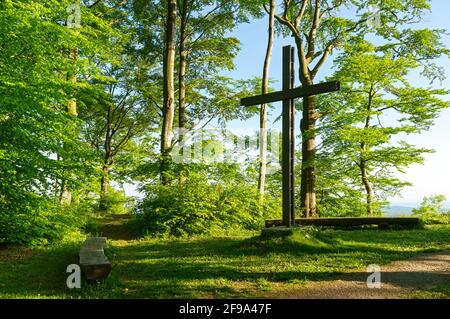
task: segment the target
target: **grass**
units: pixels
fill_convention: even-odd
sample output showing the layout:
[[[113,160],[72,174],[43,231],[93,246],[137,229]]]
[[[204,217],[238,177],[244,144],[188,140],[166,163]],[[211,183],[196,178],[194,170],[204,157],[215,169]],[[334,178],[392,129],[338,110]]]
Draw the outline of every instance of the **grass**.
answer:
[[[82,283],[82,289],[69,290],[66,286],[66,266],[77,262],[77,253],[84,236],[80,234],[74,234],[62,242],[49,247],[29,249],[21,247],[0,248],[0,298],[229,298],[264,297],[268,292],[321,280],[331,280],[339,274],[350,270],[363,269],[370,264],[382,265],[395,260],[403,260],[422,252],[430,252],[450,248],[450,225],[429,226],[425,229],[395,231],[361,230],[346,231],[334,230],[296,232],[289,237],[261,239],[256,232],[239,232],[224,236],[183,239],[152,239],[122,240],[118,238],[109,241],[108,255],[113,264],[113,271],[108,279],[101,283]],[[429,292],[421,292],[407,297],[413,298],[448,297],[448,286]]]
[[[450,287],[446,286],[439,286],[427,291],[416,291],[406,295],[406,298],[415,299],[450,299]]]

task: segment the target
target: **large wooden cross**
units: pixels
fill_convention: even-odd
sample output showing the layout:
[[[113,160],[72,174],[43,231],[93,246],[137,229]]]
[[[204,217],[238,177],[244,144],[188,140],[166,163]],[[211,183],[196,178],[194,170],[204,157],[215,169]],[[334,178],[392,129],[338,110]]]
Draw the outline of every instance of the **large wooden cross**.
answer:
[[[283,226],[289,227],[295,224],[295,195],[294,188],[295,176],[294,172],[295,148],[295,110],[294,99],[336,91],[340,89],[340,83],[335,81],[318,84],[305,87],[300,87],[294,88],[294,48],[286,45],[283,49],[283,62],[282,91],[275,92],[241,99],[241,106],[251,106],[265,104],[279,101],[283,101],[282,116],[282,189],[283,215]]]

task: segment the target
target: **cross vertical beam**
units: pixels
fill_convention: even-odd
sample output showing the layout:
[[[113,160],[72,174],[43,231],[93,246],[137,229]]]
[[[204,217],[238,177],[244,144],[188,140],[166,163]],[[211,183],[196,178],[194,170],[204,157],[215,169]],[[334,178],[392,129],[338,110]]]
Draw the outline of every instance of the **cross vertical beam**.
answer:
[[[282,136],[282,203],[283,214],[282,225],[288,227],[295,225],[295,175],[294,171],[295,153],[295,108],[294,99],[337,91],[341,88],[338,81],[327,82],[303,87],[294,88],[294,48],[286,45],[283,49],[283,91],[273,92],[260,95],[242,98],[240,102],[241,106],[249,106],[265,104],[274,102],[283,101],[282,118],[282,125],[283,129]]]
[[[295,143],[295,135],[294,128],[295,118],[294,99],[283,99],[282,118],[282,163],[283,168],[282,185],[283,219],[283,225],[289,227],[295,222],[294,203],[295,194],[294,187],[295,177],[294,173]],[[283,91],[291,90],[294,86],[294,48],[291,46],[285,46],[283,49],[283,66],[282,85]]]

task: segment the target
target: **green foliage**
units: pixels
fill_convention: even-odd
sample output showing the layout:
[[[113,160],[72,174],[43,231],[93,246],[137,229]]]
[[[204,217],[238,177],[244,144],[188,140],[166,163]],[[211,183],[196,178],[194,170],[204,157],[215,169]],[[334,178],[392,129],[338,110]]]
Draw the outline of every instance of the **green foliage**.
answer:
[[[315,138],[317,118],[322,131],[323,144],[317,150],[319,154],[306,163],[308,150],[303,150],[303,164],[317,169],[317,190],[320,214],[356,214],[361,202],[366,201],[366,214],[373,215],[379,213],[379,208],[390,195],[395,195],[409,183],[396,178],[394,172],[400,171],[414,163],[423,163],[423,155],[431,150],[417,148],[404,142],[392,143],[397,134],[417,133],[430,127],[442,108],[449,106],[441,98],[447,91],[412,87],[407,78],[408,73],[417,69],[432,81],[436,79],[442,80],[444,76],[442,69],[435,64],[435,59],[450,54],[442,40],[445,31],[429,29],[418,30],[410,25],[420,22],[431,7],[430,0],[394,0],[388,1],[368,0],[345,0],[341,1],[284,1],[276,11],[277,30],[285,37],[290,36],[294,37],[299,55],[299,74],[302,85],[311,85],[330,56],[339,49],[339,56],[334,65],[337,69],[334,78],[341,81],[343,88],[340,93],[316,97],[319,112],[315,114],[316,104],[308,102],[304,104],[304,123],[308,130],[302,133],[304,139]],[[395,125],[385,122],[386,118],[394,119]],[[333,162],[327,162],[325,158],[332,158]],[[324,159],[322,163],[315,162]]]
[[[266,201],[261,202],[256,192],[255,164],[245,163],[242,168],[231,165],[172,165],[172,184],[164,186],[154,183],[158,176],[158,149],[163,95],[161,62],[163,58],[165,11],[164,1],[148,1],[34,0],[21,1],[5,0],[0,2],[0,156],[0,242],[43,244],[59,239],[72,228],[84,227],[98,198],[100,177],[119,183],[139,181],[152,184],[144,189],[147,196],[138,209],[142,231],[175,236],[215,233],[233,228],[258,229],[266,218],[279,218],[281,186],[279,172],[268,177]],[[381,25],[371,30],[365,20],[368,16],[366,0],[335,1],[324,13],[318,33],[309,33],[314,5],[307,6],[303,22],[294,30],[307,46],[305,52],[316,65],[314,75],[334,48],[344,49],[336,62],[337,70],[335,77],[343,82],[342,94],[322,98],[318,106],[319,111],[331,115],[321,119],[323,143],[318,152],[318,204],[322,216],[364,215],[366,197],[361,182],[360,167],[364,164],[370,183],[376,190],[371,206],[376,215],[388,195],[397,194],[407,183],[396,178],[393,172],[423,161],[423,154],[431,151],[400,142],[393,144],[391,139],[399,134],[418,133],[430,127],[442,108],[449,106],[439,98],[447,91],[412,87],[406,80],[408,72],[420,68],[431,80],[443,77],[432,60],[449,53],[441,43],[442,30],[419,30],[403,28],[403,24],[420,17],[429,7],[429,0],[393,0],[381,6]],[[240,48],[240,41],[229,34],[239,24],[261,16],[263,0],[190,0],[176,2],[180,6],[188,2],[185,40],[186,68],[186,129],[211,124],[223,125],[235,119],[247,119],[258,111],[258,107],[245,108],[239,107],[239,98],[260,92],[260,79],[238,80],[223,75],[223,71],[231,71]],[[126,214],[130,206],[124,194],[111,189],[103,198],[109,213]],[[82,27],[75,29],[67,28],[68,6],[80,3]],[[61,207],[57,202],[64,184],[73,196],[74,205]],[[390,43],[376,47],[359,39],[372,32]],[[295,17],[300,9],[295,1],[288,1],[285,13],[288,20]],[[341,17],[340,9],[346,6],[358,13],[354,18]],[[66,109],[69,101],[76,101],[78,115],[69,115]],[[384,118],[395,114],[396,125],[380,125]],[[185,182],[177,183],[181,175],[187,177]],[[68,75],[76,76],[76,81],[68,81]],[[211,147],[215,141],[203,141]],[[366,107],[370,98],[371,108]]]
[[[59,203],[52,199],[34,194],[25,194],[17,201],[12,203],[4,200],[0,200],[0,242],[17,244],[38,245],[46,245],[56,240],[60,240],[70,231],[81,228],[87,223],[89,218],[92,213],[90,206],[85,203],[81,203],[63,207]]]
[[[130,212],[131,208],[132,202],[131,198],[127,197],[123,191],[117,190],[110,186],[107,193],[103,195],[103,199],[107,214],[125,214]]]
[[[93,82],[104,77],[97,66],[106,59],[111,65],[115,64],[113,54],[115,47],[110,40],[119,35],[105,22],[105,6],[90,9],[83,5],[89,1],[81,1],[82,29],[71,29],[65,25],[69,15],[66,9],[75,2],[69,0],[31,1],[13,1],[7,0],[0,3],[0,114],[0,240],[7,242],[35,244],[48,242],[59,238],[72,226],[84,224],[84,208],[75,203],[73,207],[61,207],[56,203],[63,179],[74,196],[84,197],[81,190],[93,173],[95,156],[89,146],[78,137],[81,120],[65,112],[69,100],[76,98],[81,112],[87,103],[83,98],[97,94]],[[66,80],[69,73],[78,75],[77,84]],[[69,53],[75,47],[78,51],[78,57],[75,63]]]
[[[172,185],[155,185],[147,188],[147,197],[139,206],[137,212],[137,221],[142,224],[142,232],[179,236],[192,235],[212,234],[215,230],[228,229],[235,227],[247,229],[257,229],[261,227],[267,214],[275,209],[275,205],[269,201],[263,206],[260,202],[255,187],[241,182],[227,183],[217,183],[206,180],[204,175],[196,174],[190,174],[185,183]]]
[[[424,197],[424,198],[419,209],[413,209],[413,216],[420,217],[424,223],[429,224],[446,224],[450,222],[450,210],[446,210],[443,206],[446,200],[445,195],[434,195],[436,196]]]
[[[374,214],[379,214],[388,197],[398,195],[402,188],[411,184],[399,179],[395,174],[414,164],[421,164],[424,160],[424,154],[433,152],[433,150],[415,147],[400,139],[400,135],[420,133],[430,128],[442,110],[450,105],[442,97],[447,94],[446,90],[413,87],[408,80],[408,74],[422,65],[411,55],[397,56],[391,51],[385,48],[380,49],[365,41],[357,39],[342,52],[335,61],[337,70],[333,77],[341,81],[343,89],[337,94],[319,97],[320,110],[328,116],[322,117],[319,132],[322,138],[321,152],[318,156],[318,201],[324,215],[343,214],[359,215],[365,212],[358,209],[364,201],[368,212],[370,207]]]

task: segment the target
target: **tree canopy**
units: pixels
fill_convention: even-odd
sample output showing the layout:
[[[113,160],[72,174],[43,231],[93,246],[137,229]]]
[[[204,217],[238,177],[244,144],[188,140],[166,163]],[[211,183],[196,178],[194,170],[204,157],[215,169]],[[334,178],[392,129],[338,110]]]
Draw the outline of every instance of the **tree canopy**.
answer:
[[[133,213],[141,231],[164,235],[191,235],[236,227],[259,229],[266,218],[278,218],[281,214],[280,170],[267,174],[270,164],[268,155],[279,154],[279,144],[268,141],[280,137],[266,132],[268,106],[245,108],[239,106],[239,98],[270,91],[270,59],[273,43],[284,37],[293,37],[299,61],[297,76],[303,86],[313,85],[327,61],[332,63],[334,73],[329,78],[342,82],[342,92],[318,98],[306,98],[298,108],[301,112],[302,148],[296,173],[300,178],[298,207],[306,216],[379,215],[388,197],[399,193],[408,183],[395,175],[413,164],[423,163],[425,154],[434,151],[405,143],[404,136],[428,131],[448,103],[444,98],[449,91],[437,88],[436,83],[446,77],[436,59],[450,52],[442,43],[443,30],[413,28],[430,8],[429,0],[305,0],[301,1],[241,0],[131,0],[127,1],[93,0],[5,0],[0,3],[0,180],[0,242],[35,244],[44,244],[61,238],[70,230],[87,228],[94,213],[112,214],[117,211]],[[269,34],[264,65],[257,66],[263,78],[240,79],[232,75],[242,42],[234,31],[240,24],[251,23],[255,18],[267,21],[267,29],[260,30],[261,35]],[[262,129],[244,137],[228,134],[226,125],[235,120],[245,121],[259,114]],[[143,198],[127,198],[123,192],[124,183],[134,184]],[[426,85],[416,87],[409,81],[411,72],[418,72]],[[202,161],[224,151],[232,154],[223,161]],[[206,128],[214,128],[215,133],[195,134]],[[377,8],[376,12],[368,10],[368,5]]]

